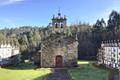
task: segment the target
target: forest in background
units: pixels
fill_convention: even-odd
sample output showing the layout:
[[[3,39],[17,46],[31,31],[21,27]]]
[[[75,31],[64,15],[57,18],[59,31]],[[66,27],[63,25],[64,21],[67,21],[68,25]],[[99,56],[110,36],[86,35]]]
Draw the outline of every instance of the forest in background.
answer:
[[[120,13],[117,13],[119,12],[113,10],[109,16],[109,18],[107,22],[105,22],[103,18],[97,20],[95,24],[94,25],[90,25],[86,23],[82,23],[76,24],[69,26],[68,27],[66,33],[69,36],[75,36],[72,34],[76,34],[77,32],[78,38],[78,43],[79,41],[78,50],[78,55],[79,59],[87,59],[91,60],[96,59],[96,56],[99,48],[102,41],[117,40],[119,39],[120,41]],[[37,52],[40,48],[41,41],[47,36],[49,35],[49,27],[37,27],[27,26],[23,26],[23,27],[7,29],[8,28],[2,29],[0,31],[0,43],[4,43],[9,42],[12,44],[16,45],[20,47],[20,49],[22,56],[22,60],[27,59],[32,59],[33,54]]]

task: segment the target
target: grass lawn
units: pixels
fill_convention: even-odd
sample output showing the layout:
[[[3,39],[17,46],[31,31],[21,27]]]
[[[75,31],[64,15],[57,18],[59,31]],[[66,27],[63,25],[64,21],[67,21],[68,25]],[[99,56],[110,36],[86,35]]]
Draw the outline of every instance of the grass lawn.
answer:
[[[33,69],[36,67],[30,64],[20,64],[19,66],[11,67],[4,68],[0,68],[0,80],[43,80],[44,77],[45,79],[46,75],[47,77],[50,72],[51,74],[51,69],[49,68],[43,68],[36,70]],[[106,69],[99,68],[95,67],[92,65],[93,61],[78,61],[79,67],[75,68],[68,68],[68,70],[72,78],[72,80],[108,80],[109,71]]]
[[[51,72],[49,68],[44,68],[46,69],[42,68],[38,70],[34,70],[35,66],[34,66],[30,64],[22,64],[16,67],[10,67],[4,68],[0,68],[0,80],[42,80],[44,78]]]
[[[105,69],[101,69],[101,68],[94,67],[92,63],[94,62],[92,61],[78,61],[79,67],[78,68],[74,68],[68,69],[69,72],[72,78],[72,80],[108,80],[109,72],[106,68],[106,71]]]

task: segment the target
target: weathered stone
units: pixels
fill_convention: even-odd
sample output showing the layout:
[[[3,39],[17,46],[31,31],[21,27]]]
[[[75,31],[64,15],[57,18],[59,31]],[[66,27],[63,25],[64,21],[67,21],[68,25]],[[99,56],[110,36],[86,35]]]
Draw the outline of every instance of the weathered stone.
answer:
[[[68,67],[77,66],[77,62],[78,54],[77,56],[78,43],[76,39],[76,38],[75,34],[74,36],[68,35],[65,33],[67,28],[66,23],[66,18],[65,16],[63,20],[63,17],[62,19],[60,15],[57,16],[61,18],[54,18],[53,16],[52,22],[53,22],[51,27],[50,27],[48,31],[49,31],[52,29],[50,28],[54,28],[52,30],[51,32],[53,32],[43,39],[42,40],[41,44],[41,48],[40,52],[37,53],[34,58],[35,58],[35,63],[39,63],[41,64],[37,64],[41,67]]]
[[[78,42],[75,40],[73,39],[72,41],[72,38],[67,38],[69,39],[65,38],[60,38],[59,40],[52,42],[54,43],[49,43],[49,45],[45,44],[41,44],[43,45],[47,45],[48,46],[44,46],[41,50],[41,52],[37,54],[37,56],[35,58],[36,62],[42,63],[39,65],[42,67],[56,67],[57,65],[56,58],[57,56],[61,56],[62,58],[62,63],[60,67],[68,67],[77,66],[77,59],[78,57],[77,52],[77,48]],[[59,61],[58,62],[59,64]]]

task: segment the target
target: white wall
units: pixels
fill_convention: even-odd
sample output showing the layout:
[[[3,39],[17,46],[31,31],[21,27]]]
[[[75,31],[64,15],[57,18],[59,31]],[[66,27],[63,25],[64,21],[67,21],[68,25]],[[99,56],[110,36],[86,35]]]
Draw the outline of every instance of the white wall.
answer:
[[[13,55],[17,55],[20,54],[19,49],[15,49],[14,51],[13,49]]]
[[[8,44],[9,45],[0,45],[0,53],[1,59],[6,59],[14,55],[16,55],[20,54],[19,49],[19,48],[12,47],[12,46]]]
[[[104,55],[102,55],[106,58],[104,59],[106,66],[109,66],[109,64],[112,64],[113,69],[114,68],[118,68],[119,66],[118,65],[120,62],[119,63],[120,58],[120,54],[119,56],[120,52],[120,47],[118,46],[104,46],[102,47],[106,50],[104,50]],[[110,60],[112,59],[116,61],[114,61]],[[116,65],[115,66],[115,64],[116,64]]]

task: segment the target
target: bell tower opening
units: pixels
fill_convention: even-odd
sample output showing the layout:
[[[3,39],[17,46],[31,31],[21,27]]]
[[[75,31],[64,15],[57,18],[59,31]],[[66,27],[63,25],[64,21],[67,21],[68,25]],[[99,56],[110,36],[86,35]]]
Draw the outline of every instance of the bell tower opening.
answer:
[[[52,22],[52,27],[53,27],[55,32],[60,32],[58,33],[64,32],[63,29],[65,30],[66,25],[67,23],[67,19],[65,15],[63,17],[60,12],[60,10],[57,15],[58,16],[53,15]]]

